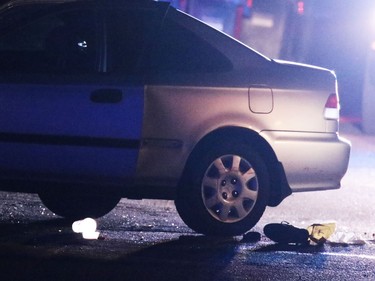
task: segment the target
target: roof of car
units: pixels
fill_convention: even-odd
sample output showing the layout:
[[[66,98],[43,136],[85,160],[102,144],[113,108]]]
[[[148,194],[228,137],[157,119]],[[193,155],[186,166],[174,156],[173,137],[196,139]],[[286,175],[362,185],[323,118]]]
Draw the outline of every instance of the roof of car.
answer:
[[[31,5],[36,4],[52,4],[57,3],[55,4],[61,3],[65,3],[81,1],[83,0],[10,0],[7,1],[1,1],[0,10],[4,10],[19,6]]]
[[[38,4],[59,4],[77,2],[95,2],[99,3],[101,2],[103,3],[120,4],[130,3],[139,4],[157,2],[159,1],[155,0],[9,0],[3,1],[5,0],[0,0],[0,10],[7,9],[17,6],[29,5]],[[161,1],[165,4],[166,1]]]

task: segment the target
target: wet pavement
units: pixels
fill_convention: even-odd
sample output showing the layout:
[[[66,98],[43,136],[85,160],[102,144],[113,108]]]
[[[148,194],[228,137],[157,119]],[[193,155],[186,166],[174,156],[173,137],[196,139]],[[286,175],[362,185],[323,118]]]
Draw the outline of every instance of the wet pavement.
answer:
[[[138,201],[123,199],[111,213],[97,220],[100,235],[98,240],[85,240],[81,234],[72,232],[72,222],[57,217],[44,207],[36,195],[0,192],[0,280],[309,280],[313,279],[338,280],[375,280],[375,243],[373,237],[375,229],[372,219],[375,209],[373,202],[375,195],[374,181],[375,177],[375,137],[364,135],[353,126],[345,126],[342,133],[353,141],[353,152],[349,170],[343,181],[343,187],[339,190],[294,194],[276,208],[268,208],[257,226],[252,231],[261,233],[261,240],[257,242],[248,241],[242,236],[223,238],[206,237],[193,232],[179,218],[172,202],[144,200]],[[285,220],[298,227],[307,227],[309,224],[335,220],[337,228],[330,241],[321,246],[278,245],[263,235],[263,226],[269,223],[280,222]]]

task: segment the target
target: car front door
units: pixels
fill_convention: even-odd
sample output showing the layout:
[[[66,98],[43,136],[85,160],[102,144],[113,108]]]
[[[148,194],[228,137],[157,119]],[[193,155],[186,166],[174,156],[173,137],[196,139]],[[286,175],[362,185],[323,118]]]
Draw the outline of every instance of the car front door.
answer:
[[[133,177],[135,173],[141,135],[144,86],[133,77],[125,77],[121,81],[105,73],[107,57],[102,14],[96,8],[53,9],[46,13],[39,13],[34,17],[28,17],[0,34],[0,176],[4,178],[34,180],[42,180],[120,184]]]

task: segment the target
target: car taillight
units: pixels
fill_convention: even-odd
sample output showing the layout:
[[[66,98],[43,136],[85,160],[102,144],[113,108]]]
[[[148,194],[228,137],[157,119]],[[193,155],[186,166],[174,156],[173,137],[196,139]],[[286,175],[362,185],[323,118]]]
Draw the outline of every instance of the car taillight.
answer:
[[[340,115],[339,113],[340,109],[340,106],[339,99],[337,94],[333,93],[328,98],[325,105],[324,113],[324,117],[327,119],[339,119]]]
[[[305,6],[304,1],[298,1],[297,4],[297,12],[299,15],[303,15],[305,11]]]

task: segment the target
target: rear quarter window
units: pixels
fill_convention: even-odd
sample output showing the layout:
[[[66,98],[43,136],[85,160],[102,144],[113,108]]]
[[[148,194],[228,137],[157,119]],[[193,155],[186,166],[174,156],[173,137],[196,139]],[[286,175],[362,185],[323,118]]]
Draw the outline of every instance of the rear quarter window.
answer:
[[[154,54],[151,69],[160,72],[187,73],[213,73],[230,71],[232,69],[232,65],[229,59],[203,37],[199,36],[173,19],[167,17],[160,32],[160,36]],[[205,26],[202,23],[202,28],[210,28]]]
[[[144,61],[156,39],[156,36],[161,24],[162,16],[156,9],[141,9],[128,9],[108,10],[106,18],[107,38],[107,47],[108,51],[107,55],[108,63],[108,72],[113,73],[129,74],[132,75],[142,73]]]

